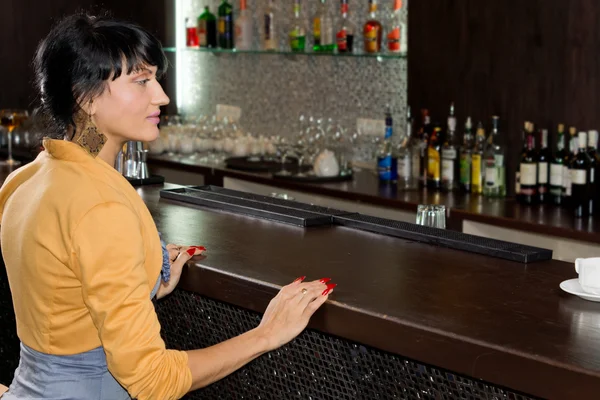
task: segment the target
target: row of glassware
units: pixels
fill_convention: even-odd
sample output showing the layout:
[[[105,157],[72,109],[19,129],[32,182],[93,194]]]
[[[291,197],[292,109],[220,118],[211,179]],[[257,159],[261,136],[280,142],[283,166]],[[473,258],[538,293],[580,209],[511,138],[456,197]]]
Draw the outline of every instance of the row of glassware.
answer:
[[[375,159],[380,137],[363,134],[356,130],[345,128],[331,118],[325,119],[301,115],[295,128],[289,128],[289,134],[267,136],[248,132],[236,121],[232,121],[226,117],[220,118],[213,115],[191,116],[184,117],[175,115],[163,117],[160,136],[156,141],[149,143],[150,154],[156,155],[164,153],[186,157],[207,163],[222,163],[227,157],[240,157],[255,156],[280,161],[283,167],[289,157],[296,159],[299,167],[313,165],[317,156],[327,150],[333,152],[338,162],[341,174],[350,173],[352,166],[352,160],[358,158],[358,152],[367,152],[370,158]]]

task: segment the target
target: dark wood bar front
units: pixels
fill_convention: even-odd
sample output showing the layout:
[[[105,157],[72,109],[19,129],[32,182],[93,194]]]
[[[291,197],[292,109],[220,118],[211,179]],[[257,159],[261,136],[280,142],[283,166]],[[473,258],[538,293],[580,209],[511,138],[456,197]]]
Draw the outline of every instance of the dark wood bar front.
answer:
[[[278,288],[303,274],[312,279],[331,277],[339,284],[329,302],[315,316],[309,328],[415,360],[536,396],[547,398],[593,398],[600,387],[600,340],[598,306],[562,293],[558,286],[561,281],[575,277],[572,264],[554,261],[525,265],[338,227],[304,229],[159,199],[159,187],[139,189],[162,232],[171,242],[205,245],[208,249],[207,255],[185,271],[181,288],[213,299],[261,313]]]

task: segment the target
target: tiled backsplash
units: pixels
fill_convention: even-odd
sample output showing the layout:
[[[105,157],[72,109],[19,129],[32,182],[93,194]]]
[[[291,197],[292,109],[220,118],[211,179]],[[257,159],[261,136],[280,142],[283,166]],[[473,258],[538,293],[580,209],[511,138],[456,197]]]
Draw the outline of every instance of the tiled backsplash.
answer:
[[[318,118],[332,118],[348,129],[356,129],[356,118],[368,118],[383,119],[386,105],[391,105],[396,122],[397,132],[403,130],[407,99],[407,58],[348,57],[270,54],[219,54],[195,51],[180,51],[177,70],[180,92],[179,112],[186,114],[214,114],[218,103],[242,107],[241,124],[249,133],[267,135],[288,135],[298,130],[298,119],[301,114]],[[207,4],[216,16],[219,1],[181,0],[183,18],[196,18]],[[287,29],[293,2],[289,0],[284,4],[278,2],[279,35],[281,50],[287,49]],[[351,17],[358,27],[362,27],[368,6],[368,1],[349,0]],[[266,4],[266,0],[248,0],[248,8],[254,15],[255,45],[258,50],[258,18]],[[310,7],[306,8],[308,2],[304,0],[303,10],[307,25],[307,49],[312,42],[309,26],[317,6],[316,0],[310,0]],[[380,19],[384,25],[393,3],[389,0],[384,4],[379,4]],[[338,25],[339,1],[330,5],[335,16],[334,26]],[[404,16],[406,20],[407,0],[403,0]],[[363,45],[359,37],[355,42],[355,46]],[[237,7],[233,16],[240,15]]]

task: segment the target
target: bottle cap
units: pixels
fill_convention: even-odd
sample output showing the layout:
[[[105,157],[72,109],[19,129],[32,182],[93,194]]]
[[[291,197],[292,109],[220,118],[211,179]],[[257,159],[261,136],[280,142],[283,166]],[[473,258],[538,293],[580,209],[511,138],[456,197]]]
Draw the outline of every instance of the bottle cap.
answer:
[[[561,123],[559,123],[558,126],[558,132],[560,133],[564,132],[565,125]]]
[[[470,130],[472,129],[472,121],[470,116],[468,116],[465,125],[465,129]]]
[[[576,128],[572,126],[572,127],[569,128],[569,132],[571,136],[575,136],[576,134]]]

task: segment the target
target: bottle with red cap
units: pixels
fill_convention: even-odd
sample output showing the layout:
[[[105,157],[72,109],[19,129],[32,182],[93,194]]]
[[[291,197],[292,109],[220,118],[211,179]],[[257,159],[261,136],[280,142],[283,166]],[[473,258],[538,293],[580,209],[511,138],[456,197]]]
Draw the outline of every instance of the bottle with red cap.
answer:
[[[339,53],[353,53],[354,33],[355,29],[349,17],[349,13],[348,0],[341,0],[341,19],[337,30],[336,31],[336,36],[337,48]]]
[[[404,32],[404,24],[402,20],[402,0],[394,0],[394,4],[393,11],[389,19],[389,23],[387,31],[387,35],[386,39],[387,47],[388,52],[393,53],[400,53],[404,51],[401,47],[402,40],[401,39]]]

